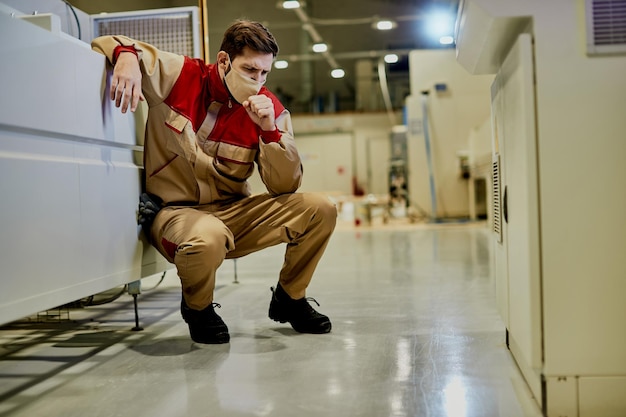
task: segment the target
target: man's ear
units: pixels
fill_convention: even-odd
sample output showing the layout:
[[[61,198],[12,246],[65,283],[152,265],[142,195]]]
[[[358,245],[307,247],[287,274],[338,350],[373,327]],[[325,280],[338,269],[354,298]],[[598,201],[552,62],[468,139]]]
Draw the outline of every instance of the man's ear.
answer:
[[[217,55],[217,63],[224,72],[228,67],[230,60],[227,52],[223,51],[219,51]]]

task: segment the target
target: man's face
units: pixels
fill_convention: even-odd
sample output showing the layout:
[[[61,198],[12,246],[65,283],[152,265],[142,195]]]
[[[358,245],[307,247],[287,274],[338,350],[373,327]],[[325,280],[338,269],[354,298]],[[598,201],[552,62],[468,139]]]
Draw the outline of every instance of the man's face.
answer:
[[[246,46],[242,52],[242,54],[232,58],[231,64],[233,69],[243,75],[244,75],[261,83],[265,83],[268,75],[271,70],[274,58],[273,54],[254,51]],[[228,53],[221,51],[218,54],[218,61],[222,70],[224,75],[230,70]]]

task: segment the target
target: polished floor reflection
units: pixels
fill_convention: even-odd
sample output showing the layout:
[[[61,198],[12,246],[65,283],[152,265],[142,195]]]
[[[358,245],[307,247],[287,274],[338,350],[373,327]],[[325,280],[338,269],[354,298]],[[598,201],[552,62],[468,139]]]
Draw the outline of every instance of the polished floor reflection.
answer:
[[[175,273],[170,270],[158,287],[159,275],[144,280],[139,302],[141,332],[132,330],[135,325],[132,298],[127,294],[108,304],[57,312],[61,315],[21,321],[0,329],[0,416],[91,417],[263,416],[282,417],[328,416],[333,417],[443,417],[540,416],[505,345],[504,327],[496,311],[490,235],[484,224],[466,225],[421,225],[337,230],[307,294],[316,298],[333,322],[333,331],[326,335],[302,335],[267,318],[271,286],[275,284],[284,247],[275,247],[233,262],[227,260],[219,271],[216,299],[222,306],[218,311],[231,329],[231,344],[207,346],[192,343],[178,311],[180,292]]]

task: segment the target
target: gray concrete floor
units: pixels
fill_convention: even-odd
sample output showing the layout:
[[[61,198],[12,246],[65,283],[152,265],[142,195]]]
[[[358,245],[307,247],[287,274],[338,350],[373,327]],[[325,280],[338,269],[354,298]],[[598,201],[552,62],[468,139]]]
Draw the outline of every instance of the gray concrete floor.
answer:
[[[483,223],[463,225],[394,225],[371,228],[338,227],[307,294],[321,303],[317,309],[332,318],[333,331],[325,335],[298,335],[289,326],[273,322],[266,315],[273,286],[282,262],[283,246],[271,248],[236,261],[238,283],[233,283],[235,262],[226,260],[219,272],[216,299],[223,307],[217,310],[231,329],[231,342],[226,345],[200,345],[192,342],[179,312],[180,291],[175,271],[168,271],[163,282],[153,289],[160,276],[144,279],[139,304],[141,331],[130,330],[135,326],[132,297],[125,295],[106,305],[60,311],[61,315],[19,321],[0,329],[0,416],[91,417],[262,416],[285,417],[327,416],[392,417],[417,416],[442,417],[541,416],[505,344],[505,329],[496,309],[490,233]]]

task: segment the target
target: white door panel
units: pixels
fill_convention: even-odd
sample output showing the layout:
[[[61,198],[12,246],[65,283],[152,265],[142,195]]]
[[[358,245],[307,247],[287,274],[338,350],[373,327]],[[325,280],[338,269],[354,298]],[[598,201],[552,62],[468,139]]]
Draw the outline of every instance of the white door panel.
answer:
[[[530,35],[522,34],[506,58],[496,78],[494,93],[495,126],[500,144],[502,170],[505,178],[501,187],[502,211],[505,234],[508,298],[508,320],[509,332],[516,341],[524,362],[534,369],[539,369],[542,365],[541,303],[538,192],[534,80],[532,42]]]

